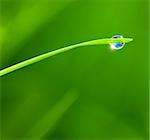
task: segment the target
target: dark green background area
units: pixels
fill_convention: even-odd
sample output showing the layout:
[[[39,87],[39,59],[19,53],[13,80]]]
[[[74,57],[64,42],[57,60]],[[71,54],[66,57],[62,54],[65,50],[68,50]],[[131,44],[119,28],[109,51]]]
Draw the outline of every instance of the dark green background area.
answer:
[[[111,37],[119,33],[125,37],[132,37],[134,41],[126,45],[122,50],[116,51],[112,51],[108,45],[96,46],[92,46],[76,49],[40,62],[24,68],[4,76],[1,79],[1,136],[2,140],[13,139],[73,139],[126,140],[148,140],[148,41],[148,0],[0,0],[1,12],[1,22],[0,26],[1,36],[1,66],[3,68],[27,59],[52,50],[73,44],[94,39]]]

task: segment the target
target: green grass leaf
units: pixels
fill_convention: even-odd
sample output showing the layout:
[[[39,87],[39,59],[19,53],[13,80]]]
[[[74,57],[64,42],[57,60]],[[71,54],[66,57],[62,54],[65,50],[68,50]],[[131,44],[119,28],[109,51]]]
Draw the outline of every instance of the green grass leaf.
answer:
[[[59,49],[43,54],[33,58],[27,60],[22,62],[9,67],[4,69],[0,71],[0,76],[2,76],[6,74],[14,71],[24,67],[40,61],[55,55],[60,54],[67,51],[72,50],[72,49],[84,46],[98,45],[107,44],[122,42],[127,43],[133,40],[130,38],[123,38],[115,39],[111,38],[107,38],[105,39],[101,39],[89,41],[73,45]]]

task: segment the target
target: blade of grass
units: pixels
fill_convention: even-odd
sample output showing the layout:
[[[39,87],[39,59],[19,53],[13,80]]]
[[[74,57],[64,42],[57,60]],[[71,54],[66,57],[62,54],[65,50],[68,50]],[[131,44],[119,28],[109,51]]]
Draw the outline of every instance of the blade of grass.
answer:
[[[68,51],[72,49],[77,48],[83,46],[99,45],[104,44],[116,43],[121,42],[127,43],[133,40],[130,38],[121,38],[117,39],[107,38],[105,39],[101,39],[89,41],[73,45],[59,49],[43,54],[33,58],[27,60],[14,65],[4,69],[0,71],[0,76],[2,76],[16,70],[32,64],[42,60],[58,54]]]
[[[65,112],[69,109],[72,104],[77,100],[78,96],[77,92],[73,91],[66,93],[65,95],[56,105],[41,118],[42,119],[38,121],[33,128],[31,128],[25,137],[26,138],[39,140],[43,138],[47,133],[48,132],[52,132],[53,128],[61,118]]]
[[[2,45],[0,45],[0,49],[1,47],[3,50],[3,56],[2,54],[3,61],[7,62],[22,46],[21,44],[27,42],[31,36],[35,36],[34,35],[39,29],[44,27],[47,23],[48,22],[52,21],[53,17],[55,16],[69,4],[73,1],[66,0],[64,1],[43,0],[24,0],[26,1],[21,1],[18,7],[18,11],[14,17],[5,25],[0,28],[0,29],[4,29],[2,31],[3,38],[1,40]],[[12,3],[8,4],[11,5],[11,4]],[[19,3],[18,1],[17,4]]]
[[[27,119],[31,118],[31,115],[32,117],[34,111],[38,105],[40,101],[41,98],[40,98],[39,94],[29,94],[31,95],[26,95],[28,96],[24,99],[19,99],[22,100],[18,102],[18,108],[14,108],[13,112],[11,114],[10,112],[11,120],[10,118],[4,121],[6,122],[5,125],[3,129],[5,130],[3,136],[4,137],[8,139],[14,139],[19,137],[22,133],[22,132],[21,130],[18,134],[18,131],[22,126],[24,131],[24,121],[25,123]]]

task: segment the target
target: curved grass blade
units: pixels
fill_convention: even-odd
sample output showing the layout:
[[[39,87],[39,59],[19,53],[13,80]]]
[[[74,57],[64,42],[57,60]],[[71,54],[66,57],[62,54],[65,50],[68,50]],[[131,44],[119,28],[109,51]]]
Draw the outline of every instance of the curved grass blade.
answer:
[[[127,43],[133,40],[130,38],[121,38],[115,39],[111,38],[107,38],[105,39],[101,39],[89,41],[73,45],[59,49],[43,54],[27,60],[14,65],[4,69],[0,71],[0,76],[2,76],[9,73],[24,67],[40,61],[55,55],[68,51],[72,49],[84,46],[98,45],[107,44],[122,42]]]

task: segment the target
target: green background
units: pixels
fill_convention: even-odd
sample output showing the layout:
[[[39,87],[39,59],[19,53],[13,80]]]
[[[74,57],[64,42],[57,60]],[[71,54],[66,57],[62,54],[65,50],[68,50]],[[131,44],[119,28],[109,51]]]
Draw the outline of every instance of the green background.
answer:
[[[59,48],[73,44],[94,39],[111,37],[117,34],[121,34],[126,37],[131,37],[135,40],[127,45],[122,50],[116,51],[112,51],[108,45],[86,47],[73,50],[32,65],[6,75],[1,78],[1,139],[5,140],[10,139],[78,139],[123,140],[148,140],[148,45],[148,0],[0,0],[1,12],[1,22],[0,26],[1,38],[1,67],[4,68],[37,55]]]

